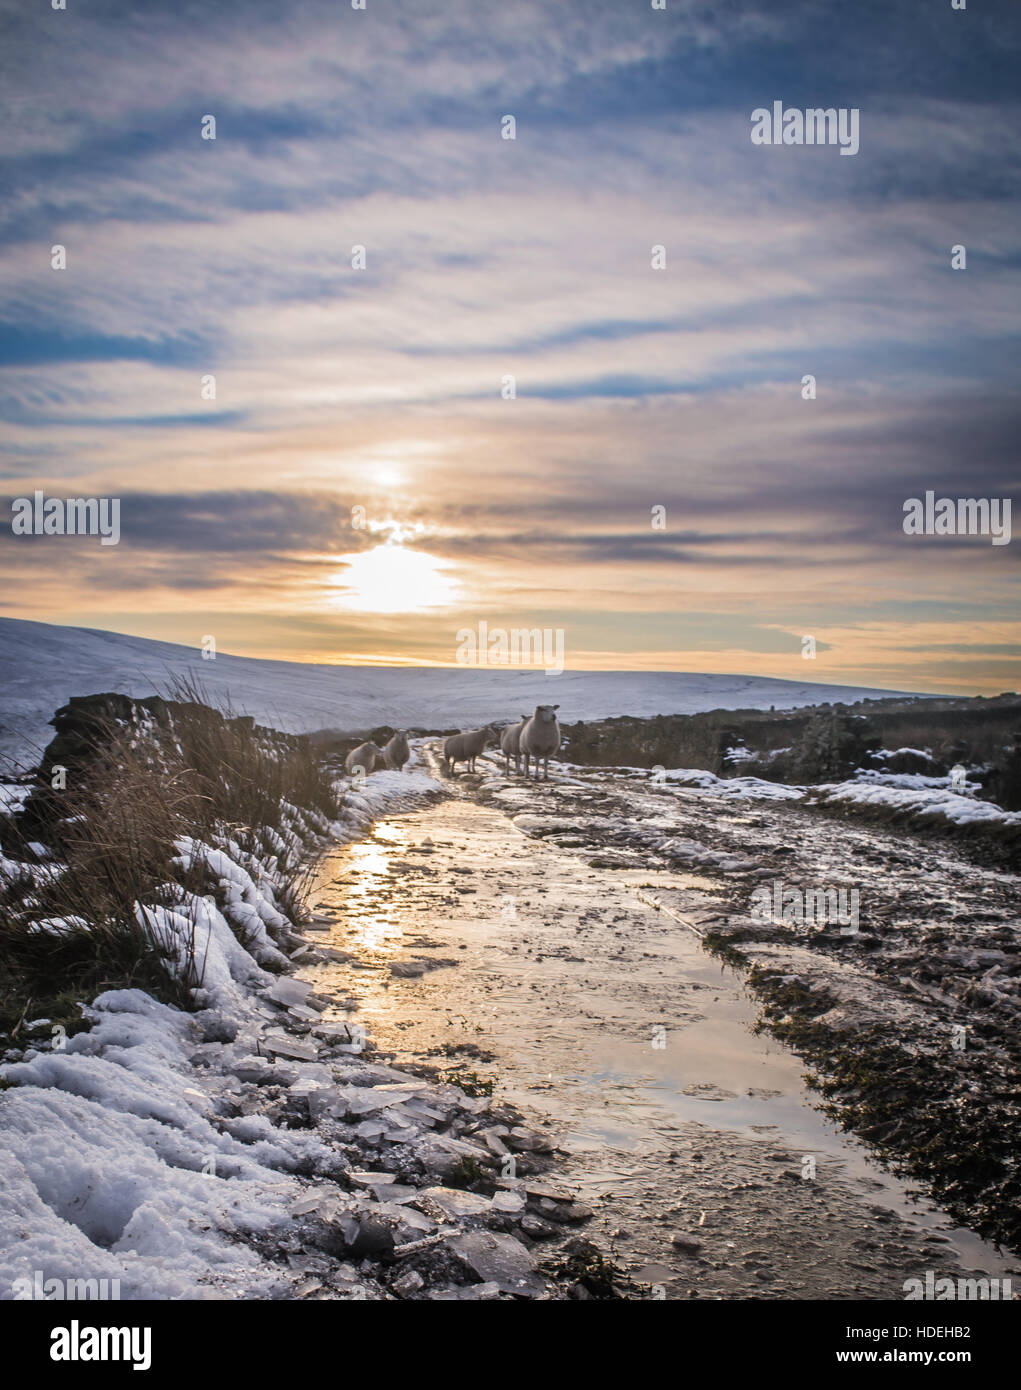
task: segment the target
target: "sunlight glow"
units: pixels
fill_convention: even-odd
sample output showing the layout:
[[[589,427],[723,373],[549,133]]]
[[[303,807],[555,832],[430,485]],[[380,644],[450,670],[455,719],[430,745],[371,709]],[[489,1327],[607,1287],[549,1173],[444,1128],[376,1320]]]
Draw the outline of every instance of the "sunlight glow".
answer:
[[[443,568],[440,559],[422,552],[406,549],[398,544],[388,543],[367,551],[339,557],[346,567],[336,578],[336,603],[360,613],[410,613],[451,603],[457,598],[458,586]]]

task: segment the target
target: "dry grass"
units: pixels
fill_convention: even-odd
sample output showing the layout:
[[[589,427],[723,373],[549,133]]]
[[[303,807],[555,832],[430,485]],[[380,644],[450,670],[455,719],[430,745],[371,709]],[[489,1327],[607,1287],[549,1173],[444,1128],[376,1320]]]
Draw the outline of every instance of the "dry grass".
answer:
[[[175,865],[175,841],[184,836],[221,846],[229,840],[261,859],[277,856],[277,895],[284,912],[299,912],[308,884],[308,863],[300,845],[274,850],[270,831],[288,838],[290,806],[334,819],[339,809],[332,782],[306,741],[278,737],[226,712],[212,711],[195,684],[178,683],[166,702],[153,702],[154,725],[147,735],[113,721],[96,721],[86,755],[63,791],[44,790],[49,817],[45,843],[60,873],[50,872],[48,859],[34,865],[31,879],[12,874],[0,881],[0,1031],[21,1042],[21,1019],[43,1015],[66,1027],[81,1026],[76,1004],[106,989],[138,986],[166,1001],[188,1008],[191,986],[199,983],[192,953],[190,975],[170,968],[170,943],[157,941],[138,924],[137,903],[172,905],[181,889],[216,893],[199,866]],[[78,918],[89,924],[53,934],[32,929],[40,920]],[[5,852],[29,863],[38,859],[27,844],[5,834]]]

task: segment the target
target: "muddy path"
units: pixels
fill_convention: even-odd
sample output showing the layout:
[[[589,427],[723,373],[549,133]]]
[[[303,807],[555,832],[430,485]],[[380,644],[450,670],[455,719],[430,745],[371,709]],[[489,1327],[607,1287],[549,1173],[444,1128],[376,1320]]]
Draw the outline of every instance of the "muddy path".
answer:
[[[901,1299],[908,1278],[1010,1273],[1015,1264],[926,1202],[919,1202],[821,1114],[804,1082],[805,1063],[775,1040],[754,1031],[757,1010],[739,973],[705,951],[700,935],[723,907],[719,877],[629,859],[620,849],[592,855],[590,836],[578,832],[578,801],[616,794],[602,772],[533,788],[502,778],[491,762],[479,776],[448,783],[451,795],[425,809],[379,820],[370,836],[330,853],[320,866],[312,901],[335,920],[328,942],[342,958],[317,967],[312,978],[396,1065],[431,1063],[458,1078],[479,1078],[559,1136],[559,1178],[595,1211],[584,1231],[636,1278],[666,1298]],[[568,796],[573,810],[557,832],[559,843],[535,837],[530,815],[551,816]],[[733,808],[718,807],[722,821],[743,819]],[[638,808],[644,830],[656,816]]]

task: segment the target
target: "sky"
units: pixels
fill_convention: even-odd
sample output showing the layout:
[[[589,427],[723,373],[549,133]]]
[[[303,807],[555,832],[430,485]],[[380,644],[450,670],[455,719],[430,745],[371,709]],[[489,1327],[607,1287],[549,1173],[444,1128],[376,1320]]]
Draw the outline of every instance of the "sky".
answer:
[[[1017,547],[974,534],[904,534],[908,498],[1017,499],[1021,258],[1019,151],[1021,17],[1008,0],[763,3],[533,0],[272,0],[67,0],[67,9],[0,0],[1,244],[0,270],[0,611],[6,616],[101,628],[249,655],[317,662],[453,664],[465,629],[548,628],[561,633],[566,667],[734,672],[929,691],[993,694],[1020,688]],[[117,498],[121,536],[114,546],[94,536],[16,535],[8,521],[16,498]],[[858,110],[860,147],[753,144],[753,111],[774,105]]]

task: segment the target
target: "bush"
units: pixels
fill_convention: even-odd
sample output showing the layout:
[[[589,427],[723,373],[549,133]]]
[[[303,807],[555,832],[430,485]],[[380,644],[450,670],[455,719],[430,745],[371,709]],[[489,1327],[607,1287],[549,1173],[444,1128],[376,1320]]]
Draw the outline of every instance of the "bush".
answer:
[[[803,733],[789,756],[796,782],[813,783],[841,780],[851,775],[880,744],[880,739],[864,716],[852,715],[833,709],[821,709],[811,717]]]
[[[138,904],[170,906],[180,901],[181,891],[210,892],[209,874],[200,864],[182,864],[178,841],[184,837],[223,849],[255,866],[269,863],[275,899],[292,918],[299,912],[307,885],[307,843],[311,827],[322,835],[340,811],[336,788],[306,740],[260,728],[251,719],[230,717],[195,699],[133,701],[118,694],[74,699],[54,717],[57,734],[48,747],[24,811],[6,822],[4,850],[15,856],[0,867],[0,1032],[15,1035],[30,1006],[56,1023],[70,1019],[73,999],[89,1000],[102,989],[138,986],[167,1002],[189,1007],[191,987],[200,983],[191,969],[172,964],[170,948],[139,926]],[[39,930],[39,922],[62,923],[53,930]],[[61,790],[58,768],[66,768],[66,786]],[[194,687],[177,693],[197,697]]]

